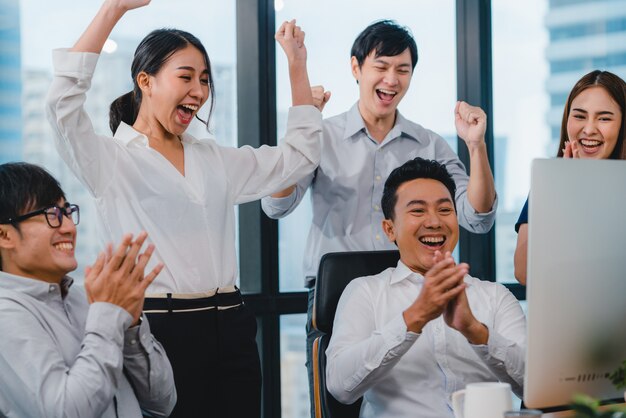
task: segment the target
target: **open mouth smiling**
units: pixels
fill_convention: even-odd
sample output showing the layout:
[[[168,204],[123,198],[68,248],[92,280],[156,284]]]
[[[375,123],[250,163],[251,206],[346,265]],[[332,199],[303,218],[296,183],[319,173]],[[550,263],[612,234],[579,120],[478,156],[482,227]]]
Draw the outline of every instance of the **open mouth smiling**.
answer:
[[[381,89],[376,89],[376,93],[380,100],[387,102],[390,102],[397,94],[397,92],[389,90]]]
[[[199,108],[199,106],[190,104],[184,104],[177,106],[178,114],[178,115],[183,123],[186,124],[190,123],[191,120]]]
[[[418,240],[423,244],[434,249],[442,247],[445,243],[446,241],[446,237],[442,236],[423,236],[425,237],[420,237]]]
[[[73,251],[74,247],[73,243],[69,242],[61,242],[53,245],[55,249],[66,252]]]
[[[604,142],[599,140],[587,139],[580,139],[579,142],[582,147],[587,150],[594,151],[598,148],[604,144]]]

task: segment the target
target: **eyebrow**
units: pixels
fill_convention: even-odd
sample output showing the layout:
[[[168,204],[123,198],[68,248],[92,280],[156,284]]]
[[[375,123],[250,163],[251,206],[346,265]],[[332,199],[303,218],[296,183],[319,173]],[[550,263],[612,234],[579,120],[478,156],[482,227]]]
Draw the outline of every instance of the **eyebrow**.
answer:
[[[379,58],[377,58],[373,60],[375,61],[373,62],[386,65],[391,65],[391,64],[383,59]],[[409,63],[402,63],[398,65],[396,66],[398,67],[409,67],[412,65]]]
[[[595,114],[602,115],[606,115],[606,114],[610,115],[614,115],[614,113],[610,111],[600,111],[602,112],[598,112]],[[578,108],[574,108],[570,111],[577,111],[583,113],[588,114],[589,112],[583,109]]]
[[[180,66],[182,67],[177,67],[177,70],[181,70],[196,71],[194,67],[188,66]],[[207,74],[209,73],[208,69],[204,69],[202,72],[203,74]]]
[[[412,200],[407,203],[406,207],[407,207],[415,205],[425,205],[428,203],[424,200]],[[438,205],[444,203],[448,203],[452,204],[452,203],[451,199],[446,197],[447,198],[442,198],[436,201],[437,206]]]

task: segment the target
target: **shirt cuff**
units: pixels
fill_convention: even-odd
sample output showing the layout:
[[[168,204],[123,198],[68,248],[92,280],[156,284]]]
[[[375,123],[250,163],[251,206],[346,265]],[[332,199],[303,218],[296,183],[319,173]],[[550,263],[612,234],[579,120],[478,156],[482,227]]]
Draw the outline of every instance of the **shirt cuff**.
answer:
[[[322,114],[315,106],[311,105],[300,105],[290,107],[288,113],[287,125],[287,129],[301,126],[305,122],[312,122],[319,125],[321,128],[322,122]]]
[[[138,326],[132,327],[126,330],[124,336],[124,355],[128,355],[139,354],[145,352],[149,353],[151,349],[151,345],[149,342],[151,338],[151,334],[148,321],[143,315],[141,322]]]
[[[270,209],[275,212],[284,211],[288,210],[295,202],[297,194],[297,189],[295,188],[288,196],[276,198],[271,196],[263,197],[263,203],[266,209]]]
[[[124,332],[132,324],[132,316],[124,309],[116,305],[105,302],[95,302],[90,305],[85,326],[85,333],[93,333],[98,335],[107,340],[112,341],[122,348],[124,343]]]
[[[471,345],[476,353],[484,360],[493,359],[503,364],[506,358],[508,348],[516,343],[507,339],[491,329],[489,329],[489,335],[487,343],[482,345]]]
[[[497,192],[493,203],[491,209],[487,212],[477,212],[475,208],[473,208],[473,207],[469,201],[467,202],[472,209],[473,211],[473,216],[477,217],[479,219],[490,217],[495,215],[498,204],[498,197]]]
[[[55,75],[66,76],[77,78],[91,78],[94,72],[99,56],[99,54],[87,52],[73,52],[66,48],[53,49],[53,66]]]

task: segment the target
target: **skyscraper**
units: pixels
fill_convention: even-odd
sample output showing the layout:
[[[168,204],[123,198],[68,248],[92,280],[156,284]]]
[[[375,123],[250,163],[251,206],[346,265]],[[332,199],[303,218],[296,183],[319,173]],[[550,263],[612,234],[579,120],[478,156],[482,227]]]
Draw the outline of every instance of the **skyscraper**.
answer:
[[[612,71],[621,77],[626,79],[626,0],[549,0],[549,7],[546,19],[546,26],[549,31],[550,41],[545,55],[550,65],[550,75],[547,81],[546,89],[550,97],[550,110],[547,118],[551,133],[548,153],[552,155],[556,154],[559,140],[560,127],[563,110],[569,92],[577,80],[583,75],[595,69]]]
[[[21,112],[21,69],[19,11],[19,0],[0,0],[0,163],[19,160],[21,156],[21,127],[22,123]]]

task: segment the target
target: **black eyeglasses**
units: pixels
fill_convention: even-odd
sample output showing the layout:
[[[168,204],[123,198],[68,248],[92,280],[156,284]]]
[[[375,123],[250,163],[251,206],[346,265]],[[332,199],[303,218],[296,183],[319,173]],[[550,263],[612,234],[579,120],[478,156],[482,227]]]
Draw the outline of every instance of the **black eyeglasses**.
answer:
[[[44,214],[48,225],[52,228],[59,228],[62,224],[64,216],[72,220],[73,224],[78,226],[80,219],[79,205],[66,203],[64,207],[54,206],[49,207],[30,212],[26,214],[12,218],[10,218],[5,221],[0,222],[0,224],[11,224],[20,222],[32,217],[42,214]]]

